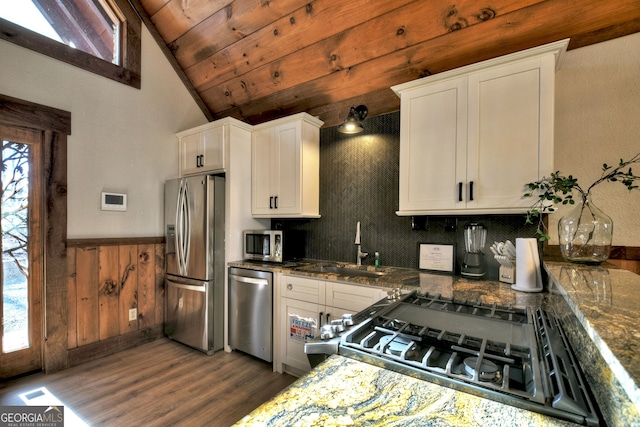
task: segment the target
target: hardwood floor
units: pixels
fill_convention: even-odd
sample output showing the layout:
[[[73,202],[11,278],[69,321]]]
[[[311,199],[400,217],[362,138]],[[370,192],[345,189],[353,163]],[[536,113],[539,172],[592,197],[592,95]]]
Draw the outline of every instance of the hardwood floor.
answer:
[[[226,353],[221,350],[210,357],[168,339],[161,339],[150,343],[49,375],[38,373],[16,380],[0,384],[0,405],[24,405],[18,394],[44,387],[90,426],[164,426],[179,425],[202,426],[208,425],[223,426],[231,425],[285,388],[297,379],[289,375],[274,373],[270,364],[239,352]]]

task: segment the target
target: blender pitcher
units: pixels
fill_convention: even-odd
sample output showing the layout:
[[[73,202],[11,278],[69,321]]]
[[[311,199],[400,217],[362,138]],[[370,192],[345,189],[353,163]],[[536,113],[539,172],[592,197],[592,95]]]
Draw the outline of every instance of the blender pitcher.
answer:
[[[485,274],[485,263],[483,250],[486,242],[487,229],[483,225],[476,223],[470,223],[464,226],[464,232],[465,252],[461,269],[461,275],[471,278],[482,278]]]

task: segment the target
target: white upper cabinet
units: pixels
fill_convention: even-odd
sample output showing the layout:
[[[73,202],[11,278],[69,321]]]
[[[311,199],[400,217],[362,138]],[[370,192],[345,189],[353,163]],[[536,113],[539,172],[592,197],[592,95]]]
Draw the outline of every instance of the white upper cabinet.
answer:
[[[523,213],[531,204],[531,199],[524,198],[525,185],[553,172],[554,87],[555,73],[560,56],[566,49],[569,40],[558,42],[516,53],[403,84],[392,88],[401,98],[400,170],[399,215]]]
[[[310,218],[319,217],[319,130],[323,122],[305,113],[302,113],[255,126],[252,139],[252,216],[268,218],[305,217]]]
[[[215,122],[176,134],[179,140],[180,170],[180,176],[214,172],[223,172],[225,169],[225,137],[228,124]]]

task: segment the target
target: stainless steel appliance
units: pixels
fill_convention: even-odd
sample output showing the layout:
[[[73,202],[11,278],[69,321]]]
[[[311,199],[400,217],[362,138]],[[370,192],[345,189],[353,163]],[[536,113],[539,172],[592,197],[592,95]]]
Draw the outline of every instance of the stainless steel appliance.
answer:
[[[342,332],[341,336],[324,342],[318,339],[305,343],[305,350],[312,365],[323,358],[317,356],[336,350],[339,354],[442,385],[518,407],[586,425],[599,426],[599,418],[585,381],[558,320],[540,308],[524,309],[442,297],[438,295],[422,294],[414,291],[394,301],[385,300],[352,317],[355,325]]]
[[[167,181],[165,187],[166,277],[166,303],[164,333],[170,338],[210,354],[223,347],[223,304],[225,257],[224,258],[225,200],[225,182],[223,176],[203,175]]]
[[[281,262],[304,257],[304,240],[301,232],[290,230],[244,230],[243,236],[244,259],[249,260],[265,262]]]
[[[272,352],[273,330],[272,324],[273,300],[272,272],[268,272],[229,267],[229,346],[234,349],[242,351],[269,362],[273,361]]]
[[[469,223],[464,228],[464,232],[465,252],[461,269],[461,275],[471,278],[482,278],[485,274],[485,265],[484,254],[483,252],[486,240],[487,230],[483,225],[476,223]]]

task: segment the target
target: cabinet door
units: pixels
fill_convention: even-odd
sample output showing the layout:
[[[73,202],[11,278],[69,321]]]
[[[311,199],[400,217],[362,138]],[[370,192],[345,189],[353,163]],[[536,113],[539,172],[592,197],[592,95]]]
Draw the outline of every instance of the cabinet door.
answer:
[[[203,158],[201,171],[222,171],[225,167],[225,149],[224,139],[225,127],[223,126],[213,128],[202,132],[202,152]]]
[[[283,363],[302,371],[307,372],[310,370],[310,365],[304,350],[305,339],[311,339],[317,335],[320,326],[319,319],[324,306],[313,303],[286,298],[282,298],[280,323],[284,329],[282,336],[282,341],[281,350]]]
[[[467,78],[459,78],[427,86],[402,94],[401,106],[400,183],[399,203],[400,213],[409,214],[413,211],[461,209],[465,207],[465,187],[458,184],[466,182],[466,154],[465,145],[467,129],[466,107],[467,99]]]
[[[296,276],[282,275],[279,281],[280,296],[279,319],[279,329],[276,333],[276,338],[280,344],[278,349],[279,359],[284,364],[306,373],[311,369],[304,351],[305,337],[314,337],[325,320],[325,281]],[[298,372],[289,371],[297,375]]]
[[[544,58],[537,58],[479,72],[469,75],[468,183],[473,183],[473,198],[469,195],[467,205],[469,209],[526,208],[531,204],[531,199],[524,199],[525,183],[534,181],[552,170],[540,170],[546,166],[541,159],[552,158],[553,118],[553,78],[555,62],[551,56],[547,71],[543,69]]]
[[[274,192],[272,188],[274,180],[274,170],[272,156],[272,142],[274,139],[275,131],[272,127],[254,132],[252,138],[252,214],[257,215],[268,215],[273,213],[273,202]]]
[[[274,187],[274,193],[278,199],[274,201],[276,210],[276,215],[291,214],[296,214],[301,212],[300,204],[301,200],[300,192],[301,184],[301,123],[299,121],[280,125],[275,128],[275,143],[273,147]]]
[[[200,171],[199,165],[201,161],[199,156],[201,155],[201,134],[200,132],[182,137],[179,141],[180,161],[181,163],[180,172],[182,176],[197,173]]]

